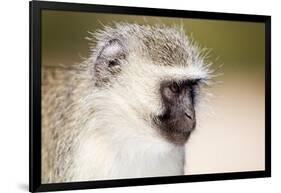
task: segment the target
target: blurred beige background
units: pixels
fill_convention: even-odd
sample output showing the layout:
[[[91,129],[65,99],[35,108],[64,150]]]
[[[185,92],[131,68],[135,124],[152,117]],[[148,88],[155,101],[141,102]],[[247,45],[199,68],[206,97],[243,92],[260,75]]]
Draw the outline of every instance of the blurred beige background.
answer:
[[[82,61],[89,56],[90,52],[88,42],[85,37],[89,36],[88,31],[94,31],[104,25],[108,25],[114,22],[129,22],[150,24],[163,23],[169,25],[183,25],[187,34],[192,36],[199,44],[212,50],[209,60],[213,63],[213,67],[217,68],[222,64],[224,66],[217,71],[224,74],[216,79],[222,83],[214,85],[210,91],[214,95],[206,106],[204,112],[198,116],[198,125],[196,130],[186,145],[187,152],[186,157],[187,161],[186,174],[198,174],[230,172],[260,170],[264,170],[265,150],[264,132],[265,126],[264,113],[265,109],[264,84],[264,45],[265,27],[262,23],[193,19],[170,18],[164,17],[149,17],[109,14],[105,14],[59,11],[50,11],[44,10],[42,13],[42,65],[46,67],[56,67],[60,64],[68,66],[74,65]]]

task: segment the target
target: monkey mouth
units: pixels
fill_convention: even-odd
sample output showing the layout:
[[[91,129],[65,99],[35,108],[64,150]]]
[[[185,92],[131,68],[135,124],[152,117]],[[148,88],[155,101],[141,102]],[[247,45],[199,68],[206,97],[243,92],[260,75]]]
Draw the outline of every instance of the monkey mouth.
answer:
[[[172,132],[178,133],[181,134],[179,133],[187,134],[188,132],[188,134],[192,133],[195,128],[193,127],[191,128],[169,128],[169,131]]]
[[[177,145],[184,145],[188,140],[191,134],[195,129],[195,123],[190,125],[185,125],[185,126],[172,121],[170,122],[169,120],[168,122],[159,120],[159,118],[156,118],[154,122],[156,125],[158,132],[159,130],[160,135],[170,142]]]
[[[187,128],[181,129],[171,128],[167,130],[161,130],[162,135],[170,142],[177,145],[183,145],[187,142],[190,137],[192,132],[193,132],[194,128],[192,129],[185,129]]]

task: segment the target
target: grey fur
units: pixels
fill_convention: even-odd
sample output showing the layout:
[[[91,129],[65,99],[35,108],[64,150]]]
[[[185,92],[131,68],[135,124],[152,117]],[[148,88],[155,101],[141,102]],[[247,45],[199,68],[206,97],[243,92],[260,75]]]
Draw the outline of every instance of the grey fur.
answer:
[[[73,69],[62,69],[44,68],[42,80],[42,116],[43,120],[42,131],[42,183],[66,182],[72,179],[73,150],[77,143],[77,137],[83,128],[83,126],[95,112],[95,110],[90,102],[85,106],[79,105],[79,101],[86,99],[97,86],[101,87],[109,85],[113,83],[115,78],[122,69],[122,65],[126,65],[126,55],[134,53],[153,62],[158,65],[169,66],[179,65],[186,66],[196,62],[199,68],[207,68],[203,65],[203,61],[197,46],[192,43],[181,28],[173,27],[168,27],[164,25],[154,25],[156,26],[120,23],[116,23],[113,27],[105,26],[103,29],[93,33],[93,37],[90,37],[92,54],[87,60],[77,67]],[[111,68],[94,69],[99,62],[109,62],[101,57],[104,47],[112,40],[117,40],[121,42],[124,55],[118,59],[122,60],[118,69],[113,72]]]

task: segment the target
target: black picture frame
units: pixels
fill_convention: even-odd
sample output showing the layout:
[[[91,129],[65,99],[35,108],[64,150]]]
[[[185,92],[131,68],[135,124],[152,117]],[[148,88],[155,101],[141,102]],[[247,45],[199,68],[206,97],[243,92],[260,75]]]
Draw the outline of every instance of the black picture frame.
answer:
[[[271,177],[271,17],[264,15],[252,15],[244,14],[222,13],[178,10],[132,7],[116,6],[70,3],[38,1],[29,1],[30,19],[30,76],[29,80],[30,88],[30,96],[29,100],[30,108],[30,129],[29,152],[30,156],[29,167],[29,192],[52,191],[101,188],[161,184],[206,181],[207,181],[252,178]],[[61,10],[85,12],[113,13],[118,14],[128,14],[152,16],[163,16],[185,18],[195,18],[221,20],[238,21],[243,21],[260,22],[265,24],[265,112],[265,170],[259,171],[253,171],[226,173],[207,174],[165,177],[158,177],[131,179],[125,179],[98,181],[77,182],[48,184],[42,184],[41,181],[41,10]]]

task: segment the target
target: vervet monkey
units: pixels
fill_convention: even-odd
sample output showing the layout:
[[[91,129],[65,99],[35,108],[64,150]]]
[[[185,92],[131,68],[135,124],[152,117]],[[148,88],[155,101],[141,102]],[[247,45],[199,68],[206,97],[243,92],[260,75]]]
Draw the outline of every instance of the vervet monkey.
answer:
[[[196,125],[196,109],[201,97],[200,89],[212,76],[212,70],[205,62],[203,54],[193,41],[187,36],[182,28],[162,25],[143,25],[123,23],[117,23],[111,27],[107,26],[91,35],[91,56],[80,65],[70,70],[56,70],[43,69],[42,115],[43,119],[42,138],[42,183],[48,183],[131,178],[184,175],[184,160],[185,144]]]

